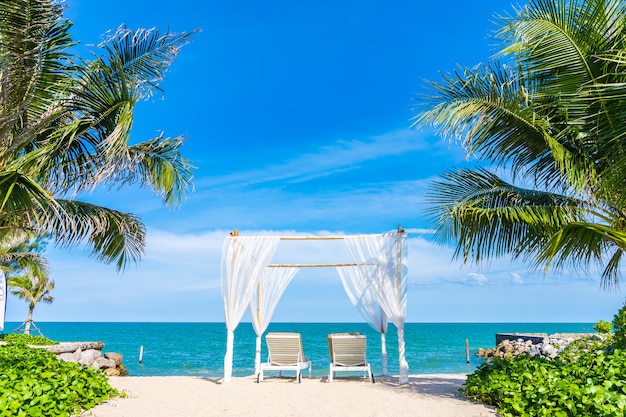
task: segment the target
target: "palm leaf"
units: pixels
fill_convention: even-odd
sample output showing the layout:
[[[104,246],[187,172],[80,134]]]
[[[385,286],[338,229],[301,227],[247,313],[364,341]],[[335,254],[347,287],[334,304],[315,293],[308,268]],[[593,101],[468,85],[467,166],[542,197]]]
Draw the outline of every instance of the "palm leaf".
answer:
[[[153,89],[157,89],[169,67],[176,57],[181,47],[189,43],[191,35],[200,30],[196,28],[193,32],[177,34],[168,32],[163,35],[155,28],[149,29],[141,29],[134,31],[128,29],[122,24],[113,35],[99,45],[108,52],[108,62],[98,62],[106,67],[119,67],[123,69],[123,76],[133,81],[136,87],[140,89],[142,96],[151,97]]]
[[[602,264],[607,253],[612,250],[613,254],[605,266],[602,276],[602,285],[607,288],[618,285],[619,281],[619,263],[623,251],[626,247],[626,232],[616,230],[606,225],[588,222],[572,222],[563,226],[559,231],[554,234],[538,256],[537,261],[545,264],[546,269],[551,266],[560,267],[571,264],[585,271],[592,262]]]
[[[428,212],[436,222],[436,235],[441,242],[457,242],[455,256],[462,256],[465,263],[470,257],[478,263],[484,258],[495,257],[511,254],[515,257],[534,253],[540,244],[548,239],[552,232],[580,216],[579,211],[582,204],[579,200],[566,196],[515,187],[507,183],[495,175],[483,170],[457,170],[445,172],[442,181],[436,181],[429,190],[427,202],[431,208]]]
[[[145,228],[137,216],[129,213],[124,213],[84,202],[73,200],[58,200],[63,210],[63,216],[54,220],[47,225],[53,238],[64,247],[73,246],[85,242],[98,260],[108,263],[115,262],[117,269],[122,270],[132,261],[137,262],[143,253],[145,246]]]

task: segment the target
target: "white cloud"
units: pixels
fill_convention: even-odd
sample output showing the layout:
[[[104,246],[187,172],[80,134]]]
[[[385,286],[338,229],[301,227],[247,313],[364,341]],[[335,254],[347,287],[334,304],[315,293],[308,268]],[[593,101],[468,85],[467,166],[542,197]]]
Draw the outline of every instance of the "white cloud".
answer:
[[[520,274],[512,272],[511,274],[512,278],[512,282],[515,284],[519,284],[522,285],[524,284],[524,280],[521,278]]]
[[[485,274],[475,273],[472,272],[468,274],[468,283],[472,285],[477,285],[482,286],[489,282]]]
[[[304,153],[286,160],[251,169],[214,177],[204,178],[197,182],[198,188],[207,189],[228,186],[245,186],[278,181],[301,182],[355,169],[362,163],[379,159],[427,149],[434,145],[425,140],[423,136],[410,129],[403,129],[378,136],[373,136],[365,140],[338,140],[330,145],[320,147],[314,152]]]
[[[226,229],[180,234],[149,228],[146,255],[139,266],[119,275],[112,266],[103,265],[78,254],[50,250],[49,257],[57,285],[54,291],[55,301],[52,305],[35,311],[35,321],[223,321],[223,307],[220,288],[220,268],[222,243],[231,231]],[[523,265],[505,260],[496,260],[488,267],[480,268],[452,259],[453,249],[433,244],[428,239],[428,231],[419,229],[410,233],[408,242],[409,270],[409,321],[437,320],[460,321],[470,320],[464,309],[472,308],[471,321],[502,321],[504,316],[494,315],[503,303],[515,303],[518,298],[532,308],[515,320],[542,321],[546,319],[532,314],[545,314],[544,300],[550,300],[550,309],[566,312],[578,303],[585,306],[584,315],[591,322],[603,317],[605,310],[617,310],[623,302],[623,295],[602,293],[596,281],[542,279],[529,285],[521,285],[528,274]],[[359,320],[358,315],[349,303],[334,268],[304,268],[295,278],[277,309],[277,320],[306,321],[324,321]],[[340,262],[351,261],[342,241],[282,241],[276,254],[275,262],[296,263]],[[25,304],[14,297],[9,297],[7,321],[22,321],[25,316]],[[304,235],[293,230],[241,229],[240,236],[265,235]],[[314,235],[344,234],[343,231],[317,230]],[[571,295],[569,299],[561,301],[564,290]],[[541,294],[540,298],[533,304],[533,294]],[[511,313],[521,314],[518,308]],[[323,314],[319,308],[325,305]]]

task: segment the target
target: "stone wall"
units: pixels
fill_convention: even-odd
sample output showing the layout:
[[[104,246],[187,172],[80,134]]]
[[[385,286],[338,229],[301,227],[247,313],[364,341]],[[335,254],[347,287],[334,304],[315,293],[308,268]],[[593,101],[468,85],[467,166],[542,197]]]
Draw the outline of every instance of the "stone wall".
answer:
[[[103,354],[104,343],[100,342],[62,342],[56,345],[38,346],[31,346],[29,347],[44,349],[53,352],[61,360],[75,363],[95,369],[101,369],[107,376],[123,376],[128,375],[128,371],[124,367],[122,363],[123,355],[112,352],[107,352]]]

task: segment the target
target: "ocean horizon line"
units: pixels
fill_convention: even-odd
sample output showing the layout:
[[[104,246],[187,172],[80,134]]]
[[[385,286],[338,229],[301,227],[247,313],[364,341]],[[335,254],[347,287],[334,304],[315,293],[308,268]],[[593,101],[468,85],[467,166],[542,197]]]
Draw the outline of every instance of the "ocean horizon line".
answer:
[[[594,324],[598,321],[411,321],[404,324]],[[95,320],[83,321],[79,320],[41,321],[36,320],[35,323],[127,323],[140,324],[144,323],[163,324],[225,324],[225,321],[149,321],[141,320],[137,321],[125,320],[112,320],[108,321],[102,320]],[[362,324],[368,323],[361,321],[274,321],[269,324]],[[4,324],[11,323],[19,324],[24,321],[8,320]],[[243,321],[238,324],[252,324],[252,321]],[[393,326],[393,322],[389,322],[389,326]]]

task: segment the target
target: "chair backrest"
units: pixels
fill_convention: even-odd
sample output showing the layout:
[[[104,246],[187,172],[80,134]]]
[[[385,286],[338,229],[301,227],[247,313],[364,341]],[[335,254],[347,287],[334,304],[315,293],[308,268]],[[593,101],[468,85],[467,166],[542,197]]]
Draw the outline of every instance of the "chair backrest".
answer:
[[[300,333],[274,332],[266,334],[266,341],[268,349],[268,362],[274,365],[279,365],[284,366],[295,365],[299,362],[304,362],[305,358],[303,352],[302,341]]]
[[[331,360],[335,366],[357,366],[366,365],[367,361],[366,356],[366,347],[367,339],[365,335],[329,335],[329,344],[331,351]]]

